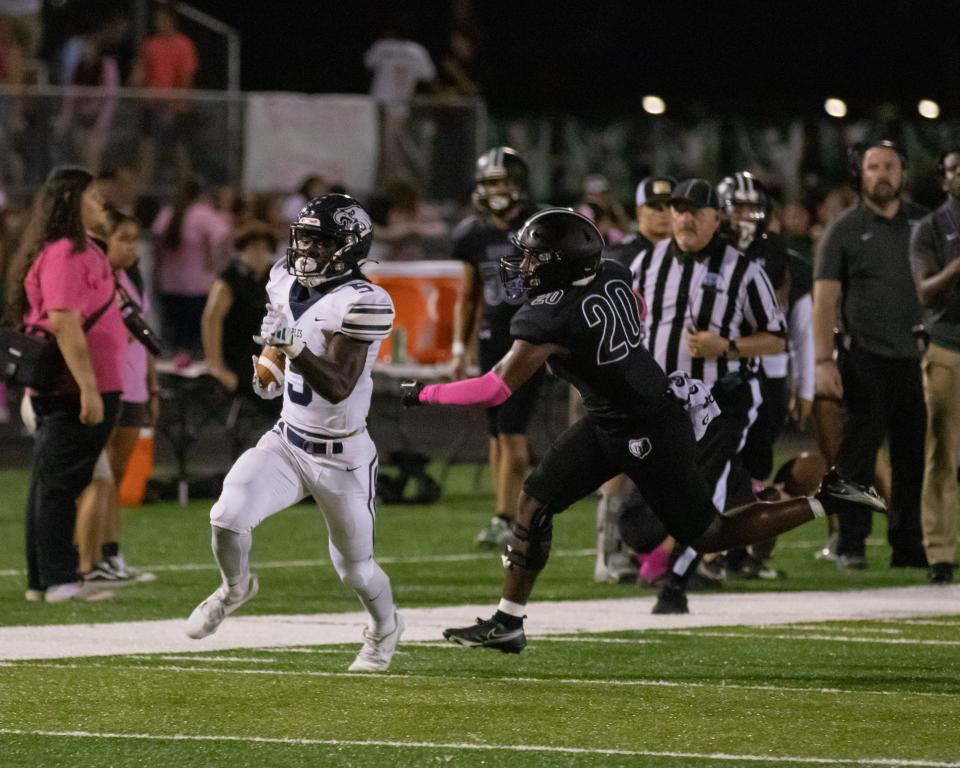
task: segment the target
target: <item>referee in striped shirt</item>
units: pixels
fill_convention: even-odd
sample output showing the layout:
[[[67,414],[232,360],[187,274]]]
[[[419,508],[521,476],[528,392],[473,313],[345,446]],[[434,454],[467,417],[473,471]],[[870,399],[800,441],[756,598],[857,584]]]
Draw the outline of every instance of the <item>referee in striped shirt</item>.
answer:
[[[693,178],[678,184],[670,199],[672,237],[637,255],[632,266],[636,291],[645,301],[647,346],[664,371],[681,370],[709,385],[722,412],[698,444],[698,463],[711,489],[718,511],[753,499],[749,475],[737,459],[761,401],[759,385],[754,373],[756,357],[782,352],[785,348],[786,325],[769,279],[759,264],[749,260],[719,236],[719,199],[713,186],[706,180]],[[681,553],[660,592],[654,613],[687,613],[686,584],[700,557],[689,547]]]

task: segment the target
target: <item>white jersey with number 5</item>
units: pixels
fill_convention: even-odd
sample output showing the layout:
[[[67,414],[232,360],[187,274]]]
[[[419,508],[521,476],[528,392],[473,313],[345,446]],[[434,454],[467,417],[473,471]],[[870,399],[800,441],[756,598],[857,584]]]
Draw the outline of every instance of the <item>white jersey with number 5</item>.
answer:
[[[287,272],[284,261],[280,260],[272,268],[267,288],[270,304],[282,307],[288,323],[310,351],[318,357],[323,357],[334,335],[340,333],[357,340],[370,342],[365,366],[352,393],[340,403],[331,403],[312,390],[297,370],[294,361],[286,360],[282,420],[298,431],[336,437],[344,437],[361,431],[365,428],[373,387],[371,372],[383,339],[389,337],[393,326],[394,310],[390,295],[381,287],[361,279],[349,279],[329,287],[322,286],[313,296]]]

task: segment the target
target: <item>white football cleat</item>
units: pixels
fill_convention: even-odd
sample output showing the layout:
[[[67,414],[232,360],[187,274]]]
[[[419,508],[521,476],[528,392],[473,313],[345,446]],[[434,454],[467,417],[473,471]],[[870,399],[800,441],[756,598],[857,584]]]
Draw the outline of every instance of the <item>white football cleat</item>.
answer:
[[[241,598],[228,599],[229,593],[227,585],[222,585],[194,609],[187,621],[185,631],[188,636],[194,639],[201,639],[214,633],[225,618],[255,596],[259,588],[257,576],[251,573],[248,580],[247,587]]]
[[[382,672],[387,670],[404,629],[404,624],[401,616],[395,612],[396,627],[392,632],[382,637],[375,637],[367,627],[363,631],[364,644],[352,664],[348,667],[348,671],[355,672]]]

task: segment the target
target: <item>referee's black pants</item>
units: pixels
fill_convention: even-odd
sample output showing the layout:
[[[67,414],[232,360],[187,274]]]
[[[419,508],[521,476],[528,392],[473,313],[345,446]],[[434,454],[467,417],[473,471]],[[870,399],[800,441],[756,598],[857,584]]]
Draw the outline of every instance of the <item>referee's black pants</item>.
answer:
[[[920,504],[924,467],[926,415],[920,360],[910,358],[887,358],[866,351],[855,344],[841,355],[840,365],[846,411],[842,442],[837,462],[839,472],[858,482],[869,486],[873,483],[876,457],[885,437],[888,438],[892,473],[892,497],[888,515],[888,540],[892,549],[891,566],[921,566],[925,563],[920,518]],[[868,511],[850,511],[839,516],[838,555],[865,555],[865,541],[871,530],[872,514]]]
[[[78,556],[74,541],[77,508],[76,501],[91,480],[94,466],[113,429],[119,406],[119,393],[103,394],[104,418],[100,424],[88,426],[79,422],[80,394],[34,396],[31,401],[37,417],[37,430],[34,437],[33,462],[26,517],[26,552],[29,589],[40,590],[78,580]]]

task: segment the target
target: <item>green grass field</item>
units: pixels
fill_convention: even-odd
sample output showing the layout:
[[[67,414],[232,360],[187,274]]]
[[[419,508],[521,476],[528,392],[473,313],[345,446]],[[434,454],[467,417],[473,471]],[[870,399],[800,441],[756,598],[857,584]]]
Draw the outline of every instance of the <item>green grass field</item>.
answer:
[[[536,637],[519,657],[461,649],[441,642],[403,643],[389,674],[372,678],[344,673],[359,644],[0,662],[0,767],[75,766],[714,766],[876,765],[960,766],[960,603],[953,617]],[[0,626],[40,625],[182,618],[218,583],[209,548],[206,502],[156,505],[128,512],[122,541],[129,560],[157,571],[158,581],[122,590],[115,600],[100,603],[49,605],[24,602],[22,517],[27,478],[24,472],[0,472]],[[501,581],[498,557],[474,549],[471,539],[489,513],[486,485],[475,493],[472,469],[456,469],[444,502],[428,507],[381,507],[378,525],[378,556],[390,573],[401,608],[495,602]],[[242,615],[357,611],[357,601],[340,586],[327,559],[322,521],[304,504],[270,519],[256,532],[252,563],[261,576],[261,592]],[[849,576],[811,558],[825,531],[814,522],[782,538],[772,562],[789,576],[780,582],[730,581],[724,591],[870,588],[924,583],[923,571],[889,569],[879,524],[869,549],[870,570]],[[557,519],[554,556],[534,592],[537,600],[601,599],[639,594],[635,586],[592,583],[593,508],[584,501]],[[953,587],[943,597],[957,600]]]

